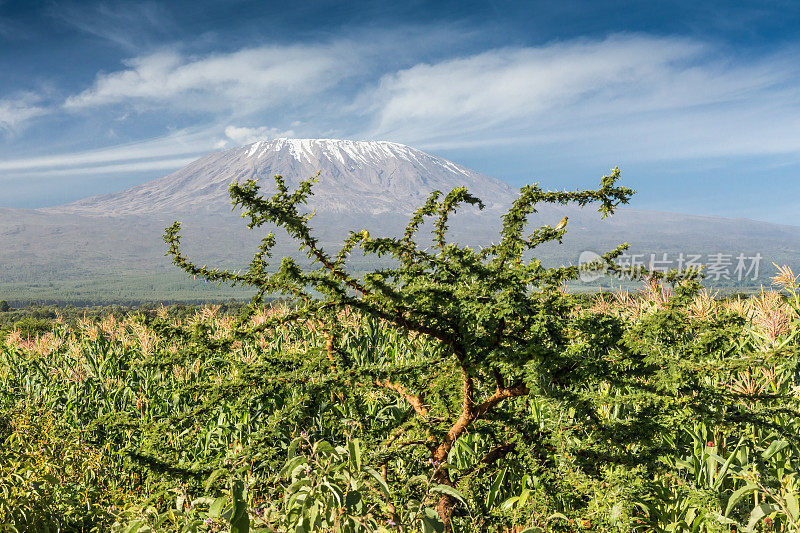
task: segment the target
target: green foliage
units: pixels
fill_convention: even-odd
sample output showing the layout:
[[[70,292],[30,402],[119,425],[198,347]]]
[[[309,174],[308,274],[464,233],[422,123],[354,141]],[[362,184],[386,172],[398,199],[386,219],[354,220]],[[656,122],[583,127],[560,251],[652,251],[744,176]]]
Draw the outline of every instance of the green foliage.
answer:
[[[302,513],[291,510],[303,494],[303,483],[292,487],[291,472],[280,473],[293,460],[313,465],[308,477],[302,469],[296,475],[318,489],[308,503],[329,501],[325,482],[346,494],[356,490],[365,506],[335,515],[390,529],[390,521],[411,531],[441,527],[434,509],[443,486],[437,485],[419,418],[396,391],[330,373],[325,334],[314,321],[282,325],[223,348],[214,339],[236,335],[232,318],[206,310],[179,320],[169,316],[82,323],[74,328],[55,325],[55,335],[28,347],[5,346],[0,354],[3,453],[4,524],[23,511],[40,523],[50,520],[66,530],[175,531],[187,527],[200,531],[229,529],[234,507],[234,482],[243,482],[251,529],[287,530]],[[682,322],[643,299],[599,313],[588,308],[572,314],[567,360],[602,365],[601,353],[619,361],[630,345],[674,366],[658,371],[674,378],[673,391],[664,397],[673,407],[674,425],[663,419],[659,433],[648,433],[649,449],[641,442],[620,446],[606,434],[642,422],[635,409],[640,399],[610,379],[586,382],[593,412],[545,395],[533,395],[495,419],[520,431],[470,431],[458,438],[445,463],[458,481],[453,526],[465,532],[509,527],[572,530],[632,531],[674,530],[728,531],[731,526],[744,531],[757,509],[770,510],[757,523],[766,531],[788,530],[797,496],[797,416],[788,410],[800,385],[796,368],[797,344],[793,339],[777,352],[764,350],[756,321],[727,316],[684,320],[682,336],[673,331]],[[439,344],[363,317],[340,317],[336,357],[374,367],[428,356]],[[695,374],[729,395],[725,408],[745,416],[765,408],[774,422],[769,426],[725,421],[712,409],[697,412],[686,422],[680,412],[680,387]],[[414,385],[431,393],[430,413],[449,406],[447,380]],[[766,381],[767,390],[755,395],[732,388]],[[273,309],[250,318],[252,325],[288,310]],[[774,340],[777,346],[794,337],[795,324]],[[500,441],[506,446],[495,452],[496,469],[483,466]],[[388,488],[388,497],[380,482],[367,468],[379,473]],[[583,375],[590,372],[579,364],[573,370]],[[624,364],[635,366],[638,359],[630,357]]]
[[[34,338],[51,330],[51,321],[45,318],[24,318],[12,324],[13,328],[26,338]]]
[[[103,478],[103,471],[110,466],[105,450],[95,448],[75,440],[59,425],[54,413],[47,408],[47,404],[26,405],[22,403],[0,416],[0,493],[0,528],[4,531],[35,531],[92,530],[92,522],[109,518],[108,509],[118,502]]]
[[[479,420],[485,422],[474,430],[495,433],[492,413],[503,401],[526,396],[545,377],[565,371],[558,361],[565,347],[568,308],[556,289],[579,275],[578,267],[544,268],[540,261],[524,256],[545,242],[560,241],[566,230],[544,226],[525,237],[528,216],[542,203],[586,205],[599,202],[602,217],[611,214],[618,204],[627,202],[633,191],[616,185],[620,172],[616,168],[594,191],[546,192],[536,185],[524,187],[503,220],[500,242],[478,251],[447,241],[448,218],[463,205],[484,206],[462,186],[444,195],[436,190],[414,214],[401,238],[371,237],[368,231],[353,232],[334,256],[322,249],[310,226],[311,215],[300,211],[311,193],[314,180],[302,181],[297,190],[289,191],[280,175],[275,177],[277,193],[269,199],[261,198],[256,180],[230,186],[234,205],[242,207],[250,229],[270,223],[284,229],[308,255],[316,269],[305,272],[292,258],[284,258],[276,272],[270,273],[267,260],[276,240],[273,232],[265,236],[246,273],[198,267],[181,255],[178,222],[164,234],[176,264],[190,274],[211,281],[250,285],[258,290],[252,305],[257,306],[265,294],[278,294],[295,299],[296,310],[278,321],[314,316],[321,318],[351,309],[435,341],[437,349],[419,359],[450,383],[460,382],[459,410],[432,414],[418,393],[407,393],[409,384],[390,381],[405,373],[416,379],[432,379],[423,368],[388,362],[379,369],[341,362],[338,369],[358,373],[360,379],[398,391],[414,407],[426,434],[431,463],[437,468],[434,477],[437,484],[456,487],[457,479],[445,462],[455,442]],[[365,254],[391,258],[397,266],[381,268],[359,278],[347,271],[346,261],[356,247]],[[439,498],[438,510],[448,529],[456,500],[445,490]],[[432,218],[433,250],[422,249],[415,237],[427,218]],[[616,268],[612,260],[626,248],[622,246],[598,259],[596,267]]]
[[[277,521],[285,520],[285,527],[291,531],[304,531],[367,532],[385,530],[382,524],[378,523],[372,510],[374,506],[386,507],[385,500],[391,497],[384,479],[373,469],[363,463],[358,439],[348,441],[347,446],[333,446],[325,440],[313,442],[301,437],[294,440],[289,447],[289,458],[279,474],[280,480],[286,484],[285,493],[281,507],[276,512]],[[383,508],[382,516],[387,514],[387,510]]]
[[[545,227],[524,238],[524,219],[538,200],[597,201],[608,210],[630,192],[614,187],[614,174],[589,193],[548,193],[529,187],[506,218],[502,241],[479,252],[446,241],[448,219],[458,202],[480,205],[463,190],[430,198],[400,238],[377,238],[355,231],[341,253],[329,255],[313,241],[308,216],[298,211],[311,184],[291,193],[283,187],[270,201],[259,198],[254,183],[235,188],[253,226],[276,221],[299,238],[320,269],[308,271],[285,259],[277,271],[268,267],[269,235],[247,272],[228,272],[196,267],[179,253],[177,225],[167,235],[177,262],[191,273],[258,288],[254,304],[237,317],[214,308],[176,308],[50,323],[46,333],[30,339],[11,333],[0,346],[0,524],[6,529],[31,530],[34,524],[62,531],[460,531],[797,531],[800,375],[798,360],[800,322],[796,278],[784,275],[786,298],[770,291],[752,299],[715,300],[678,276],[672,289],[653,278],[640,294],[572,296],[561,287],[578,273],[575,268],[545,269],[531,257],[531,248],[565,234]],[[346,270],[346,256],[356,248],[393,257],[393,266],[358,277]],[[432,249],[414,239],[431,216]],[[261,298],[281,290],[290,302],[264,306]]]

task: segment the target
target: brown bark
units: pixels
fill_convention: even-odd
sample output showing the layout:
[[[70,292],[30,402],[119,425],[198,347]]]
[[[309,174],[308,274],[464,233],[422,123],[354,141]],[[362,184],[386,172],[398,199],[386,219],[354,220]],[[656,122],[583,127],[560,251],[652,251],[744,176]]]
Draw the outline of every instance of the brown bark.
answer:
[[[488,399],[475,408],[475,418],[479,418],[484,415],[490,410],[505,399],[515,397],[528,395],[530,391],[526,385],[522,384],[517,384],[510,387],[498,390]]]
[[[474,394],[474,382],[472,377],[465,374],[462,392],[462,410],[458,419],[450,429],[434,452],[433,459],[435,463],[445,463],[448,454],[457,438],[462,434],[475,418],[473,394]]]
[[[448,455],[457,439],[461,436],[474,421],[485,415],[493,408],[505,399],[527,395],[530,391],[526,385],[518,384],[505,388],[505,381],[499,371],[495,370],[494,375],[497,386],[497,390],[485,401],[476,406],[474,402],[474,379],[464,370],[462,409],[460,416],[450,429],[433,453],[432,458],[437,469],[433,477],[437,483],[451,486],[455,486],[446,468],[438,468],[438,465],[445,463]],[[445,533],[452,533],[451,517],[455,503],[454,499],[446,495],[442,495],[438,499],[436,509],[445,526]]]
[[[326,344],[325,346],[327,358],[328,358],[330,362],[335,364],[334,345],[334,341],[333,334],[329,332],[326,335]]]
[[[451,517],[454,509],[455,501],[449,496],[441,495],[437,501],[436,510],[445,525],[444,533],[452,533],[452,528]]]
[[[459,418],[450,429],[435,452],[433,457],[434,461],[441,463],[445,461],[448,454],[457,438],[462,435],[469,425],[475,420],[483,416],[502,401],[509,398],[527,395],[530,391],[528,387],[523,384],[518,384],[511,387],[499,389],[487,400],[476,406],[473,401],[474,383],[472,377],[468,376],[464,378],[463,392],[462,411]]]
[[[396,383],[390,382],[387,380],[382,381],[380,380],[375,380],[376,385],[393,390],[402,396],[412,407],[417,414],[425,418],[429,417],[429,412],[427,407],[423,402],[421,396],[411,394],[403,385]]]

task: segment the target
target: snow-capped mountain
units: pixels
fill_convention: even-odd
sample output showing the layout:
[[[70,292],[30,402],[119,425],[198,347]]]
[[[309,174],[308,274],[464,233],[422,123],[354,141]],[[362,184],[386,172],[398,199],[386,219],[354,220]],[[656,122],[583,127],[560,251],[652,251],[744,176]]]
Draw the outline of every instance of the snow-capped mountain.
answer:
[[[476,247],[497,241],[502,215],[518,192],[504,183],[447,160],[396,143],[331,140],[276,139],[210,154],[174,173],[127,190],[48,209],[0,209],[0,299],[65,299],[80,301],[139,299],[151,300],[179,298],[182,293],[222,298],[209,288],[195,289],[164,255],[163,230],[175,220],[183,221],[183,247],[193,261],[221,266],[247,265],[268,227],[250,231],[232,210],[228,191],[229,183],[259,177],[264,195],[274,191],[273,174],[282,174],[290,187],[321,172],[308,207],[319,214],[310,223],[324,248],[335,252],[350,230],[368,229],[373,235],[401,236],[411,212],[421,205],[432,190],[448,191],[462,184],[487,204],[487,210],[463,209],[451,221],[450,240]],[[760,258],[759,279],[747,277],[749,284],[768,282],[772,262],[796,266],[800,260],[800,228],[747,220],[623,209],[602,223],[595,207],[540,205],[530,219],[530,228],[555,224],[566,214],[570,218],[563,244],[553,243],[537,248],[536,255],[547,264],[577,264],[583,252],[604,252],[628,241],[631,262],[672,261],[672,267],[693,256],[702,263],[726,261],[729,278],[713,279],[733,289],[742,285],[735,275],[738,257]],[[273,252],[276,263],[287,254],[303,259],[296,243],[277,230],[279,241]],[[353,269],[375,267],[375,257],[353,257]],[[429,238],[429,227],[421,229],[419,239]]]
[[[430,192],[437,189],[446,192],[463,184],[489,207],[508,205],[514,196],[514,191],[504,183],[447,160],[401,144],[389,142],[322,139],[277,139],[259,142],[225,151],[212,153],[169,175],[118,193],[93,197],[49,210],[54,212],[90,215],[123,215],[189,213],[230,211],[231,203],[227,190],[231,182],[259,178],[264,194],[274,191],[273,175],[281,174],[290,186],[295,186],[301,180],[320,174],[309,207],[321,213],[381,214],[385,213],[408,214],[421,205]]]

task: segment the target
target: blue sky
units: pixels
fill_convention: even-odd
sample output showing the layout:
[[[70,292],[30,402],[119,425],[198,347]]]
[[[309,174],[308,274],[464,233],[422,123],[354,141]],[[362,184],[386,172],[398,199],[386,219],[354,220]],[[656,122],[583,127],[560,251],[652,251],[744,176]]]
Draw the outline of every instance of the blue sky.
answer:
[[[117,190],[167,174],[204,153],[270,137],[322,137],[389,140],[405,143],[453,160],[516,185],[538,181],[548,188],[592,187],[609,168],[620,165],[626,183],[639,191],[632,204],[640,208],[751,218],[800,226],[800,2],[635,2],[631,1],[495,2],[271,2],[225,1],[121,2],[0,0],[0,207],[38,207]]]

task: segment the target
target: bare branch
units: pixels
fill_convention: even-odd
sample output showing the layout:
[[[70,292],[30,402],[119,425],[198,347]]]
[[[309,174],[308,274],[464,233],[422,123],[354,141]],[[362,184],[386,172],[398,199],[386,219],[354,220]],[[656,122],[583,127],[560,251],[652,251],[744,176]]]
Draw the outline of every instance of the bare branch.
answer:
[[[426,418],[430,415],[427,407],[423,402],[421,396],[414,395],[409,392],[407,388],[400,384],[391,382],[387,380],[382,381],[376,379],[374,383],[378,386],[390,389],[401,395],[412,407],[419,416]]]

